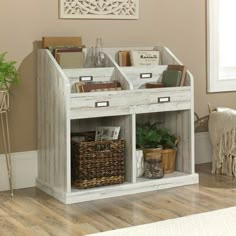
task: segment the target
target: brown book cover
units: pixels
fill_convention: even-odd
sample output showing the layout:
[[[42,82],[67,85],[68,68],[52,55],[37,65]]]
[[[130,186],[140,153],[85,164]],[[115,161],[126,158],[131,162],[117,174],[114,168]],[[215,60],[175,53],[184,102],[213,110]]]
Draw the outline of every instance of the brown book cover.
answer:
[[[83,68],[83,67],[85,60],[85,53],[83,52],[63,52],[61,53],[57,53],[55,57],[58,63],[61,67],[61,68],[66,69],[79,68]]]
[[[118,55],[119,63],[120,66],[131,66],[130,55],[129,51],[119,51]]]
[[[121,91],[121,84],[117,81],[112,81],[114,82],[100,83],[87,83],[89,84],[79,82],[75,84],[77,92],[81,92],[101,91],[112,90],[112,89],[116,90],[120,89]]]
[[[161,88],[165,87],[164,83],[146,83],[145,86],[147,88]]]
[[[42,44],[43,48],[46,48],[50,46],[78,46],[82,47],[82,41],[81,37],[42,37]]]
[[[69,52],[82,52],[83,50],[83,48],[81,47],[61,47],[63,48],[58,47],[60,48],[55,48],[55,55],[56,53]]]

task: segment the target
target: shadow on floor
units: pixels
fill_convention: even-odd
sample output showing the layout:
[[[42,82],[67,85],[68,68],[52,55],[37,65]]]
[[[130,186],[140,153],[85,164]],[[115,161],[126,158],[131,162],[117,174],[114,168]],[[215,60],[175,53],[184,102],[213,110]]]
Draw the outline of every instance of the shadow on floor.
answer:
[[[236,178],[234,177],[227,176],[221,175],[216,175],[211,173],[212,163],[206,163],[202,164],[199,164],[195,166],[195,169],[198,174],[199,172],[199,184],[202,186],[212,188],[232,189],[236,189]],[[207,178],[205,178],[206,176],[207,174]]]

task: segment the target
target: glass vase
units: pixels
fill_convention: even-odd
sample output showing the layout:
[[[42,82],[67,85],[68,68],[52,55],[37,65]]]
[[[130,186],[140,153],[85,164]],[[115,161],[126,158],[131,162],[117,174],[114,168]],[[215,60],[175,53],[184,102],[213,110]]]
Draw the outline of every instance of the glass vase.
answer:
[[[95,55],[95,67],[105,67],[105,56],[103,52],[103,49],[102,38],[97,38],[96,40]]]

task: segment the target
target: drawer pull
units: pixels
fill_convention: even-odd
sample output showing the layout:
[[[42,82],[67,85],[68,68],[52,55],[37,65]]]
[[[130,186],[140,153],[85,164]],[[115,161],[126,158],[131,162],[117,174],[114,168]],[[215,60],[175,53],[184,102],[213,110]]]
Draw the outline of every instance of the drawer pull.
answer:
[[[95,102],[95,106],[96,108],[105,107],[109,107],[109,101],[103,101],[101,102]]]
[[[93,81],[93,76],[80,76],[79,79],[81,82],[86,82]]]
[[[141,73],[140,76],[141,79],[147,79],[152,78],[152,73]]]
[[[158,103],[166,103],[170,102],[170,97],[158,97]]]

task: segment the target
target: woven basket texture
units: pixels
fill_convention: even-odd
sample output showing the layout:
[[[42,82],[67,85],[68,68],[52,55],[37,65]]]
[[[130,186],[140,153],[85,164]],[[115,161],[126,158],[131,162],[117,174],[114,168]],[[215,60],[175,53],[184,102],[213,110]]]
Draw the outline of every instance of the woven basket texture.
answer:
[[[125,165],[124,142],[123,138],[118,140],[80,142],[72,141],[72,145],[71,149],[72,153],[71,166],[71,174],[73,186],[83,189],[101,186],[116,184],[120,184],[124,182],[125,169]]]

